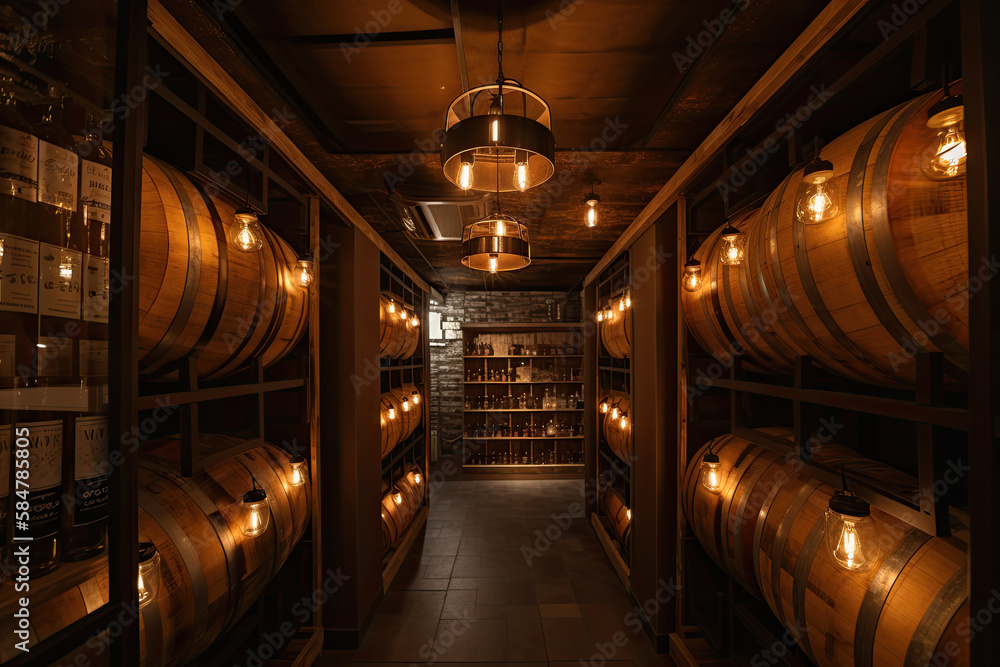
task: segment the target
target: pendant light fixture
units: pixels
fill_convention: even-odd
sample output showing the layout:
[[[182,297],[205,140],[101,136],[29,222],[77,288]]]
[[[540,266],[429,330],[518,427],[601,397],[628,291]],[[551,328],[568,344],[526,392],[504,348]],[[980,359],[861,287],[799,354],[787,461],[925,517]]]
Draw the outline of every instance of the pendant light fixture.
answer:
[[[503,20],[502,3],[498,3],[498,76],[495,83],[470,89],[455,99],[448,108],[441,156],[444,175],[450,182],[463,189],[492,189],[495,183],[498,192],[522,191],[546,182],[554,174],[555,142],[551,129],[551,110],[545,100],[516,81],[505,77],[502,69],[503,49]]]
[[[723,482],[721,464],[718,455],[711,451],[711,444],[708,451],[703,457],[700,469],[700,482],[705,489],[711,493],[716,494],[721,493]]]
[[[314,278],[314,269],[311,255],[307,254],[300,257],[297,262],[296,267],[295,274],[299,284],[302,288],[307,288],[312,285]]]
[[[143,609],[156,599],[160,581],[159,567],[160,563],[160,556],[152,542],[139,542],[138,547],[138,577],[137,581],[139,609]]]
[[[835,493],[830,499],[828,509],[825,515],[828,547],[837,563],[842,567],[850,571],[863,572],[869,570],[877,559],[879,554],[877,527],[871,516],[869,503],[856,496],[848,490],[844,473],[841,468],[843,490]]]
[[[252,478],[253,488],[244,494],[241,500],[241,528],[244,535],[248,537],[257,537],[266,531],[270,516],[269,506],[266,492],[257,486],[255,478]]]
[[[256,211],[247,205],[240,208],[234,213],[234,220],[229,229],[229,239],[232,245],[241,252],[252,253],[259,251],[263,244],[263,232],[259,223]]]
[[[695,292],[700,289],[702,282],[702,269],[700,261],[692,257],[688,259],[684,266],[683,287],[687,292]]]
[[[721,237],[723,241],[723,245],[720,257],[722,263],[728,266],[737,267],[742,263],[745,256],[745,234],[727,222],[726,226],[721,233]]]
[[[420,395],[418,391],[414,390],[412,393],[412,403],[417,406],[420,402]]]
[[[820,158],[818,138],[815,143],[815,157],[804,169],[802,182],[796,205],[796,219],[805,224],[813,224],[823,222],[833,217],[839,212],[838,199],[831,183],[834,176],[833,164],[829,161]]]
[[[591,190],[589,194],[585,195],[584,204],[585,202],[585,222],[586,226],[592,228],[596,226],[598,221],[598,211],[600,200],[600,196],[594,192],[594,186],[602,184],[600,180],[591,180]]]
[[[946,82],[943,90],[944,98],[933,105],[928,111],[927,127],[937,130],[936,136],[923,152],[921,162],[921,169],[925,175],[933,180],[944,180],[954,178],[965,173],[967,156],[966,144],[964,132],[964,102],[962,94],[952,95]]]
[[[289,484],[292,486],[301,486],[305,483],[307,475],[306,459],[302,456],[297,454],[290,457],[289,462],[291,468],[291,472],[289,478]]]

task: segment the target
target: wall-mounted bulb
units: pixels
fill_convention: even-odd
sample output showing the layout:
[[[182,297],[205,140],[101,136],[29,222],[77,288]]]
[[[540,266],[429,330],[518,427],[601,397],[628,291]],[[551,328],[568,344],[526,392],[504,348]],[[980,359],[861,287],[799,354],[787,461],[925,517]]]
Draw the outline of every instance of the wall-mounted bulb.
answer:
[[[404,412],[409,412],[410,408],[410,404],[408,399],[407,397],[403,397],[402,404],[402,408]]]
[[[311,255],[303,255],[297,262],[295,274],[300,286],[304,288],[310,287],[314,280],[314,269]]]
[[[234,216],[234,220],[229,229],[229,239],[236,249],[243,252],[251,253],[260,250],[263,244],[263,232],[261,228],[255,211],[246,206],[237,210]]]
[[[803,180],[796,206],[796,216],[799,221],[805,224],[812,224],[825,221],[836,215],[839,210],[831,181],[834,176],[833,166],[831,162],[822,159],[817,155],[810,164],[806,166],[803,172]]]
[[[515,183],[518,189],[522,192],[526,190],[529,184],[528,173],[528,159],[526,151],[515,151]]]
[[[473,181],[473,175],[474,157],[472,153],[462,155],[459,178],[459,185],[461,189],[466,190],[472,189]]]
[[[934,180],[950,179],[964,174],[966,169],[967,151],[964,129],[964,104],[962,95],[950,95],[947,85],[944,92],[945,98],[933,105],[928,112],[927,127],[937,130],[936,136],[922,153],[921,168],[925,175]]]
[[[418,391],[414,390],[412,393],[412,402],[415,406],[416,405],[420,403],[420,395]]]
[[[685,263],[684,274],[682,280],[683,288],[689,292],[695,292],[701,287],[702,279],[702,268],[699,261],[692,258]]]
[[[263,489],[254,488],[243,495],[241,502],[241,526],[243,534],[249,537],[255,537],[264,533],[268,525],[270,516],[269,506],[266,493]]]
[[[139,609],[146,607],[156,599],[160,581],[160,555],[151,542],[140,542],[138,546],[139,553],[138,558],[139,563],[137,584]]]
[[[722,232],[721,237],[723,241],[723,247],[721,253],[721,258],[722,263],[728,266],[739,266],[742,262],[745,256],[745,235],[737,229],[728,224]]]
[[[397,491],[395,492],[394,492],[392,496],[393,502],[397,505],[401,505],[402,503],[402,497],[401,492]]]
[[[498,254],[490,254],[489,259],[489,271],[492,273],[496,273],[498,269]]]
[[[606,414],[608,411],[609,407],[607,402],[606,400],[601,402],[600,406],[600,410],[602,414]]]
[[[716,454],[709,452],[704,455],[701,465],[700,472],[700,483],[711,493],[716,494],[721,492],[723,479],[720,460]]]
[[[862,499],[845,492],[838,492],[831,497],[826,515],[827,539],[828,546],[835,560],[844,568],[851,571],[868,571],[879,556],[879,549],[876,525],[870,514],[870,505]]]
[[[625,430],[628,426],[628,422],[627,418],[623,413],[620,419],[620,426],[621,430]]]
[[[626,509],[626,517],[629,522],[630,522],[632,517],[632,513],[631,509],[627,508]]]
[[[390,300],[390,303],[388,308],[388,312],[391,314],[395,314],[396,310],[396,308],[395,304],[393,300]]]
[[[289,460],[291,471],[289,477],[289,484],[292,486],[300,486],[305,483],[307,475],[307,465],[304,457],[300,455],[293,455]]]
[[[626,308],[630,308],[632,304],[631,301],[630,291],[626,291],[625,296],[625,306]]]
[[[596,319],[599,323],[603,321],[603,310],[599,311],[598,312],[596,316]]]
[[[614,407],[611,412],[611,416],[613,420],[617,420],[619,415],[619,411],[618,407]]]

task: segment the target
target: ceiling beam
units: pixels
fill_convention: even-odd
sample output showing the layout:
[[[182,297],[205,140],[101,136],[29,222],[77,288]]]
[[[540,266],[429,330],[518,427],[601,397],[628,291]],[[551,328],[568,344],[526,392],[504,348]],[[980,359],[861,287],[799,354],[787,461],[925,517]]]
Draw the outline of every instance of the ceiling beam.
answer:
[[[405,42],[451,42],[455,37],[454,29],[450,28],[386,32],[366,35],[367,44],[395,44]],[[358,35],[354,33],[348,34],[327,34],[290,36],[286,38],[289,42],[300,45],[320,46],[325,45],[339,46],[344,43],[353,44]]]
[[[453,32],[456,44],[459,69],[463,92],[469,91],[469,84],[463,34],[458,0],[451,0],[450,4],[453,23]]]
[[[299,148],[256,103],[250,96],[204,48],[157,0],[148,0],[148,15],[151,28],[170,44],[175,51],[222,101],[268,140],[316,191],[318,195],[337,211],[348,223],[356,227],[409,276],[425,292],[431,288],[425,281],[371,226],[306,156]]]
[[[584,280],[585,285],[592,283],[622,250],[629,246],[683,194],[704,167],[711,162],[744,125],[772,99],[798,72],[808,61],[826,47],[857,13],[867,4],[868,0],[831,0],[813,21],[757,82],[688,158],[588,274]]]

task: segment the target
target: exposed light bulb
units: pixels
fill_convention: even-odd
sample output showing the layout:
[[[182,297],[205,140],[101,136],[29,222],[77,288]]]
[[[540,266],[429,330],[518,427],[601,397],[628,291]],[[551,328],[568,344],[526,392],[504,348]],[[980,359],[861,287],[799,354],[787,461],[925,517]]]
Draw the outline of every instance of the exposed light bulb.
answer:
[[[491,254],[489,257],[489,271],[492,273],[496,273],[498,269],[498,256],[495,254]]]
[[[586,212],[586,225],[589,227],[595,227],[597,222],[597,210],[596,203],[588,205]]]
[[[394,314],[396,310],[395,304],[393,300],[390,300],[390,304],[388,308],[388,312],[391,314]]]
[[[292,462],[292,465],[291,477],[289,483],[293,486],[302,486],[305,482],[305,461],[297,464]]]
[[[515,178],[515,182],[518,189],[523,192],[528,188],[528,166],[526,162],[518,162],[516,165]]]
[[[608,411],[608,405],[607,401],[602,401],[600,405],[600,410],[602,414],[606,414]]]
[[[419,323],[419,320],[415,313],[414,313],[410,320],[410,326],[414,328],[418,327]]]
[[[626,417],[624,414],[621,416],[620,423],[620,427],[623,431],[627,428],[628,422]]]
[[[495,235],[501,237],[506,235],[506,226],[503,220],[495,220]]]
[[[864,571],[871,568],[878,556],[879,552],[876,525],[870,514],[870,507],[867,502],[846,492],[838,492],[831,497],[826,515],[828,546],[835,560],[844,568],[851,571]]]
[[[493,119],[490,124],[490,140],[494,143],[499,142],[499,119]]]
[[[626,307],[625,300],[624,296],[620,298],[618,311],[624,311]]]
[[[597,316],[596,315],[597,322],[602,322],[603,318],[603,311],[598,311]]]
[[[702,280],[702,268],[699,261],[695,259],[689,259],[684,268],[684,273],[682,281],[683,287],[687,292],[695,292],[700,288]]]
[[[410,409],[410,405],[409,401],[407,397],[404,397],[402,403],[402,408],[404,412],[408,412]]]
[[[296,270],[297,278],[300,286],[304,288],[310,287],[314,279],[314,269],[311,257],[307,255],[298,260]]]
[[[394,407],[390,407],[388,411],[388,416],[390,420],[394,420],[396,417],[396,412]]]
[[[397,491],[397,492],[393,493],[392,499],[395,504],[398,505],[402,504],[402,497],[401,493]]]
[[[718,455],[711,453],[706,453],[703,458],[700,470],[700,481],[703,487],[711,493],[715,494],[721,492],[722,488],[722,476],[721,465]]]
[[[629,522],[630,522],[632,517],[632,513],[631,509],[627,508],[626,509],[626,517]]]
[[[414,390],[412,394],[412,401],[414,405],[416,405],[420,403],[420,395],[418,391]]]
[[[421,482],[421,477],[420,473],[414,473],[414,482],[419,485]]]
[[[630,309],[631,305],[631,301],[630,292],[626,292],[625,299],[625,307]]]
[[[138,544],[139,552],[139,559],[137,584],[139,609],[146,607],[156,599],[158,592],[160,577],[159,571],[160,555],[151,542],[142,542]]]
[[[611,416],[613,420],[619,419],[618,418],[619,414],[619,410],[618,407],[614,407],[611,412]]]
[[[461,164],[459,178],[459,185],[462,190],[469,190],[472,186],[472,172],[473,166],[472,162],[467,162],[463,161]]]
[[[266,494],[263,490],[255,488],[245,493],[242,499],[242,533],[249,537],[255,537],[264,533],[268,525],[270,515],[268,502]]]
[[[249,253],[257,251],[263,246],[263,233],[259,224],[256,213],[252,209],[246,208],[241,208],[234,215],[234,222],[230,225],[229,238],[233,245],[240,251]]]
[[[963,133],[958,124],[941,129],[930,146],[925,153],[925,171],[939,178],[952,178],[963,173],[967,155],[966,141]]]
[[[743,261],[745,254],[745,235],[738,230],[728,225],[722,232],[723,246],[721,253],[721,259],[722,263],[728,266],[739,266]]]

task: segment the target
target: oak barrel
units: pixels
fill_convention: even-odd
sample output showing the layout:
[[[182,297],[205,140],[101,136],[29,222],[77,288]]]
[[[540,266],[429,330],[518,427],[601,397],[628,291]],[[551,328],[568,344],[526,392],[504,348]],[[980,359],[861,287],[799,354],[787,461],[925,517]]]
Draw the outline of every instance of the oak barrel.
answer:
[[[310,516],[310,491],[308,479],[303,486],[290,486],[289,454],[265,442],[237,455],[224,459],[193,478],[182,478],[176,471],[179,464],[179,440],[170,438],[144,443],[138,471],[139,539],[153,542],[161,557],[158,597],[140,612],[140,665],[165,667],[187,664],[238,622],[253,605],[303,535]],[[107,558],[103,556],[83,562],[79,568],[61,568],[32,586],[32,644],[53,635],[109,600]],[[254,538],[244,537],[239,523],[239,500],[251,486],[251,477],[267,492],[271,518],[265,533]],[[206,453],[242,444],[237,438],[202,434],[201,443]],[[13,657],[13,640],[0,642],[0,663]]]
[[[405,476],[390,489],[383,483],[383,494],[381,504],[381,517],[384,548],[389,551],[404,534],[419,510],[424,494],[426,481],[419,466],[412,465]],[[418,484],[414,478],[415,474],[421,474],[421,480]]]
[[[609,523],[616,538],[623,544],[627,545],[630,536],[631,522],[631,514],[626,502],[620,491],[614,488],[608,487],[602,497],[602,504],[603,512]]]
[[[612,390],[601,402],[607,402],[609,412],[605,413],[598,412],[602,423],[602,430],[606,441],[614,453],[626,463],[631,463],[633,459],[632,429],[633,419],[631,400],[627,393]],[[620,416],[616,419],[612,419],[612,412],[616,407],[627,416],[626,427],[621,429]]]
[[[421,388],[411,384],[407,384],[382,394],[380,401],[381,453],[383,458],[389,454],[395,446],[410,436],[422,422],[426,397]],[[413,403],[412,396],[414,391],[418,391],[422,400],[417,404]],[[404,397],[409,405],[409,410],[404,410]],[[390,418],[390,409],[395,416]]]
[[[764,600],[810,658],[820,666],[869,665],[926,665],[935,655],[941,661],[943,644],[969,616],[959,613],[966,603],[966,545],[958,540],[933,537],[873,506],[871,511],[878,528],[881,555],[868,572],[849,572],[838,565],[826,546],[824,513],[834,489],[805,474],[795,453],[780,453],[744,438],[727,434],[710,442],[722,465],[725,480],[721,494],[711,494],[700,485],[698,471],[708,443],[694,456],[685,474],[684,509],[695,536],[713,559],[737,581]],[[818,459],[828,455],[845,462],[847,449],[824,445],[815,449]],[[958,655],[934,664],[968,665],[968,643],[962,643]],[[872,476],[879,464],[855,457],[858,465]],[[764,432],[792,441],[789,429],[760,429]]]
[[[236,372],[252,358],[260,358],[266,367],[290,352],[306,328],[308,291],[294,282],[293,271],[298,258],[290,246],[261,224],[265,242],[259,252],[243,253],[230,246],[227,236],[237,205],[210,192],[182,171],[148,155],[143,159],[139,300],[140,309],[139,324],[140,372],[148,379],[173,379],[187,356],[194,357],[197,377],[210,380]]]
[[[630,307],[623,310],[618,309],[617,301],[613,301],[610,308],[611,316],[602,320],[600,324],[600,337],[604,347],[610,356],[621,359],[629,357],[631,350],[632,328],[632,311]]]
[[[420,341],[420,321],[415,327],[412,323],[413,309],[407,306],[398,298],[392,295],[384,293],[380,297],[379,317],[380,323],[380,355],[395,358],[409,358],[415,353]],[[411,315],[408,319],[405,314]]]
[[[792,374],[795,356],[808,355],[832,372],[867,383],[889,386],[909,386],[915,382],[915,357],[919,351],[943,352],[953,387],[961,387],[968,371],[968,279],[966,188],[964,173],[945,180],[930,180],[920,169],[921,152],[933,139],[936,131],[926,127],[927,110],[942,97],[936,93],[911,101],[865,122],[823,147],[820,157],[832,163],[834,176],[829,182],[839,212],[821,223],[805,224],[796,219],[795,208],[802,187],[803,169],[795,170],[758,208],[739,217],[737,226],[747,234],[745,261],[737,268],[721,266],[719,231],[711,235],[694,256],[702,263],[704,280],[698,292],[681,292],[685,317],[699,344],[725,364],[733,353],[742,353],[758,371]],[[979,272],[992,275],[990,264],[984,263]]]

